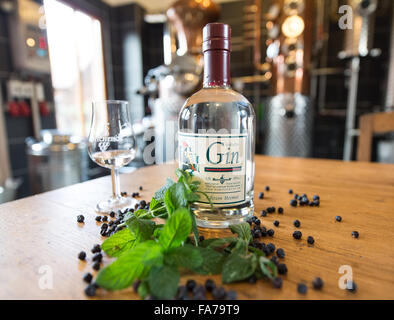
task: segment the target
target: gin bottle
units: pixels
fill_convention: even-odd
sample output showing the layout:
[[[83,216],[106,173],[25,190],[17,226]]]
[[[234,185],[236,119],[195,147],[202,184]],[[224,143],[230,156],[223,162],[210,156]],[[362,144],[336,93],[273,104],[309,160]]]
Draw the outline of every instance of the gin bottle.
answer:
[[[230,36],[231,31],[229,25],[218,23],[209,23],[203,29],[204,78],[202,89],[187,99],[180,112],[179,119],[178,145],[179,153],[179,167],[189,171],[195,180],[200,181],[200,199],[192,207],[198,226],[209,228],[223,228],[242,222],[253,214],[255,133],[255,116],[253,107],[243,95],[231,89],[230,82]]]

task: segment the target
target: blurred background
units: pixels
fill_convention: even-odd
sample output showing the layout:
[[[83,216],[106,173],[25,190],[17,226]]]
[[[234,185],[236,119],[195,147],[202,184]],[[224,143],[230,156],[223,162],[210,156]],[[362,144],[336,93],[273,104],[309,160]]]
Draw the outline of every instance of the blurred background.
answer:
[[[178,113],[186,98],[201,88],[203,68],[201,50],[202,28],[206,23],[218,21],[229,24],[232,30],[231,74],[233,88],[247,97],[254,106],[257,119],[257,138],[256,153],[267,155],[369,161],[394,163],[394,125],[392,115],[394,104],[394,7],[393,0],[145,0],[0,0],[0,203],[69,185],[108,174],[88,158],[85,141],[89,132],[92,100],[117,99],[129,101],[139,148],[137,158],[123,171],[131,171],[143,166],[174,160]]]

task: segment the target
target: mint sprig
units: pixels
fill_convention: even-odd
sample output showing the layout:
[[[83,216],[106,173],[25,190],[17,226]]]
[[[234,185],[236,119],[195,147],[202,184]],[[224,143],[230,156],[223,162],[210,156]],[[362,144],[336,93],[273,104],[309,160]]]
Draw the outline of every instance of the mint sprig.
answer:
[[[121,226],[127,227],[115,233],[102,243],[102,248],[106,254],[117,259],[99,272],[96,281],[99,286],[108,290],[119,290],[129,287],[135,280],[139,280],[138,294],[143,299],[150,294],[160,299],[172,299],[176,294],[181,273],[186,270],[205,275],[222,274],[223,283],[242,281],[254,274],[259,277],[265,277],[269,279],[276,277],[276,266],[272,261],[264,257],[264,253],[250,245],[252,240],[249,223],[243,223],[229,227],[236,237],[211,239],[204,240],[199,244],[199,235],[195,217],[190,208],[193,202],[198,201],[202,195],[211,203],[209,197],[199,190],[200,181],[194,180],[190,172],[177,169],[176,174],[178,178],[177,182],[167,178],[166,184],[156,192],[150,203],[149,209],[139,209],[134,212],[130,211],[125,216]],[[161,224],[152,218],[161,218],[165,220],[165,224]],[[193,242],[189,237],[193,232]]]

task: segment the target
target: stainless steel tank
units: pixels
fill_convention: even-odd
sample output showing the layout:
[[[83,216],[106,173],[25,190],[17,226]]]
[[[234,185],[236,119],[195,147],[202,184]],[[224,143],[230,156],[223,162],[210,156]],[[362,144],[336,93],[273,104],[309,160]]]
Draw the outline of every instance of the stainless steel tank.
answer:
[[[34,138],[27,138],[26,141],[27,148],[29,176],[32,194],[35,194],[67,186],[87,180],[88,174],[88,159],[85,141],[77,137],[67,134],[62,134],[55,130],[44,130],[41,132],[42,140],[37,142]]]
[[[272,156],[289,157],[311,157],[313,126],[313,111],[310,103],[308,97],[298,93],[286,93],[280,94],[266,100],[264,116],[264,133],[265,139],[264,150],[264,154]]]

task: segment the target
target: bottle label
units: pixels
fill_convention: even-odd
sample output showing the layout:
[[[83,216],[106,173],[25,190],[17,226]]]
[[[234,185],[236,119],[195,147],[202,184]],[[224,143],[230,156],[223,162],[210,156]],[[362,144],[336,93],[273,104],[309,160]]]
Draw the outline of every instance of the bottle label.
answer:
[[[245,202],[246,184],[246,156],[247,134],[194,134],[178,132],[179,166],[182,169],[191,171],[194,180],[200,181],[200,185],[199,190],[207,193],[214,205],[226,207]],[[210,203],[200,194],[200,203]]]

